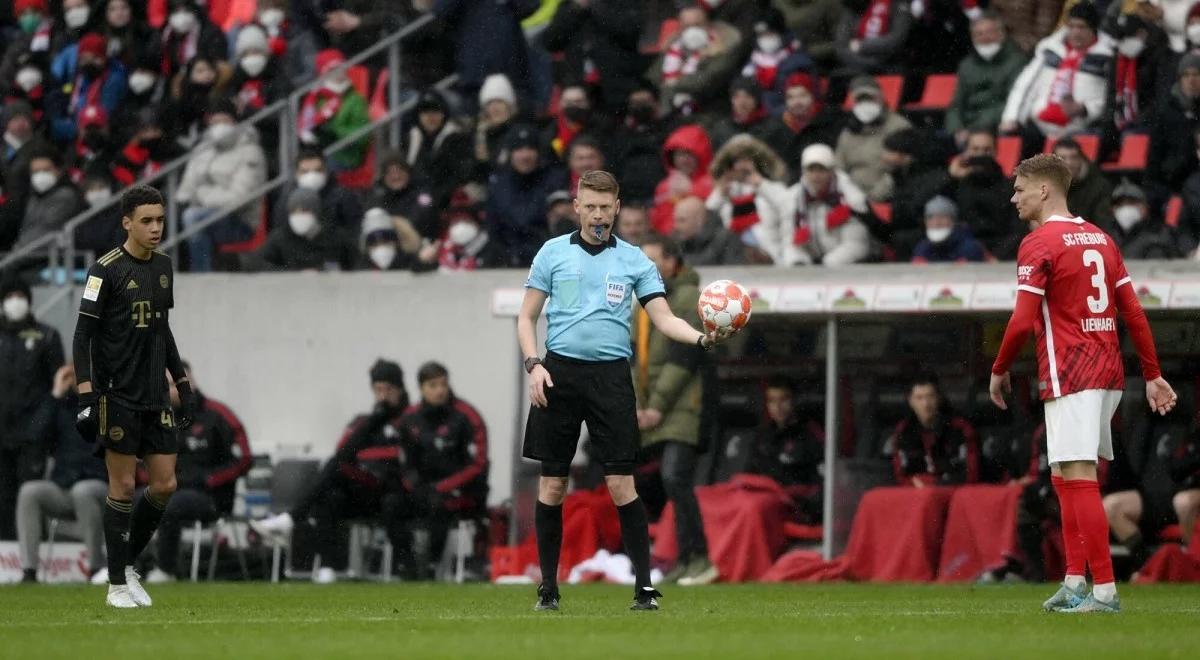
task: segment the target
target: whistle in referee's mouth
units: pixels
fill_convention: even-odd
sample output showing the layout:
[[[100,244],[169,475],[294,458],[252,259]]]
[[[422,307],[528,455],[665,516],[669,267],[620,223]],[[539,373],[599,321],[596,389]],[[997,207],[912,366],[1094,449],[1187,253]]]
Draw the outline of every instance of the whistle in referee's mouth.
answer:
[[[604,231],[607,229],[607,225],[600,224],[602,225],[593,225],[593,232],[598,240],[602,240]]]

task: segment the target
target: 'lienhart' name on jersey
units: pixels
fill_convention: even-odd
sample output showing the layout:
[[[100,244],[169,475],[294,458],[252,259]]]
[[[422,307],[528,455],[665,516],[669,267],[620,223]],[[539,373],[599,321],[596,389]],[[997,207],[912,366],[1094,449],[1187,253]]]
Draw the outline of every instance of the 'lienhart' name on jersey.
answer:
[[[1085,318],[1081,320],[1081,329],[1085,332],[1116,332],[1116,323],[1114,318]]]

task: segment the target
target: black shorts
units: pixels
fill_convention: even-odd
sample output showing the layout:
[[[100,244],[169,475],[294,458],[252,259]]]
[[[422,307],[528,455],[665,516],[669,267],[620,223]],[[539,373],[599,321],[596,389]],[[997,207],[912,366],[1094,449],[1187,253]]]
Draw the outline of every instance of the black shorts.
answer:
[[[543,462],[543,476],[567,476],[566,471],[574,457],[580,435],[580,424],[586,422],[594,457],[603,467],[606,475],[630,475],[635,465],[640,439],[636,416],[636,400],[628,361],[584,362],[549,353],[543,363],[555,386],[546,390],[547,408],[531,406],[527,422],[522,456]]]
[[[148,454],[178,454],[177,431],[172,411],[168,408],[156,410],[136,410],[123,405],[105,396],[101,396],[99,402],[99,439],[97,454],[107,449],[119,454],[142,457]]]

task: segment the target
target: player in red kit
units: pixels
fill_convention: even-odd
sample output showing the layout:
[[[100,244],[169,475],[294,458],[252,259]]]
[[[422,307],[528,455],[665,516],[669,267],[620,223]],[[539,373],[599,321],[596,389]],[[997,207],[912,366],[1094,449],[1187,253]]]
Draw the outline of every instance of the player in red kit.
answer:
[[[1078,612],[1120,612],[1109,548],[1108,525],[1097,483],[1097,458],[1113,459],[1110,423],[1124,389],[1123,365],[1117,330],[1117,312],[1124,320],[1140,361],[1146,385],[1146,398],[1152,410],[1164,415],[1176,405],[1177,395],[1161,376],[1150,328],[1115,241],[1096,226],[1068,212],[1066,198],[1072,175],[1058,156],[1043,154],[1023,161],[1016,170],[1013,201],[1020,218],[1033,228],[1018,250],[1018,299],[992,370],[989,392],[995,405],[1006,409],[1004,394],[1011,391],[1009,369],[1031,333],[1035,335],[1039,373],[1038,390],[1045,403],[1048,459],[1051,465],[1052,479],[1060,504],[1067,569],[1063,585],[1043,606],[1047,611]],[[1090,568],[1094,585],[1088,593],[1084,568]]]

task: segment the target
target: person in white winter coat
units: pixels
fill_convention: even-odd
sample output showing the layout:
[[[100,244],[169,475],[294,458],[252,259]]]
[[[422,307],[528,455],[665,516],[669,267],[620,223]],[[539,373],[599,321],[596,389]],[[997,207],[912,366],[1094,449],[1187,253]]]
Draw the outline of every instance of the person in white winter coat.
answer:
[[[227,211],[227,215],[188,239],[192,272],[212,271],[213,251],[221,245],[247,240],[253,235],[261,217],[261,198],[256,198],[230,213],[229,206],[245,199],[252,192],[264,184],[267,177],[266,160],[256,131],[251,127],[238,127],[235,123],[235,109],[229,101],[218,101],[211,106],[205,116],[206,126],[204,141],[186,166],[177,194],[177,200],[187,206],[182,217],[185,228],[190,227],[221,211]]]
[[[747,250],[751,263],[783,265],[784,227],[787,221],[788,193],[786,185],[786,167],[780,158],[763,142],[747,134],[740,134],[730,139],[715,155],[710,170],[714,183],[713,190],[706,202],[707,209],[717,213],[726,227],[752,249]]]
[[[808,146],[802,153],[800,181],[788,190],[789,204],[782,251],[783,265],[816,265],[837,266],[865,261],[871,253],[872,244],[868,230],[861,218],[871,213],[866,195],[851,179],[848,174],[834,167],[834,151],[828,146],[820,143]]]
[[[1020,131],[1025,141],[1025,152],[1041,151],[1039,140],[1087,130],[1092,125],[1104,120],[1110,79],[1115,53],[1114,40],[1098,31],[1100,17],[1097,9],[1089,3],[1079,3],[1070,10],[1066,24],[1037,45],[1034,56],[1016,80],[1009,94],[1001,119],[1000,132],[1011,133]]]

